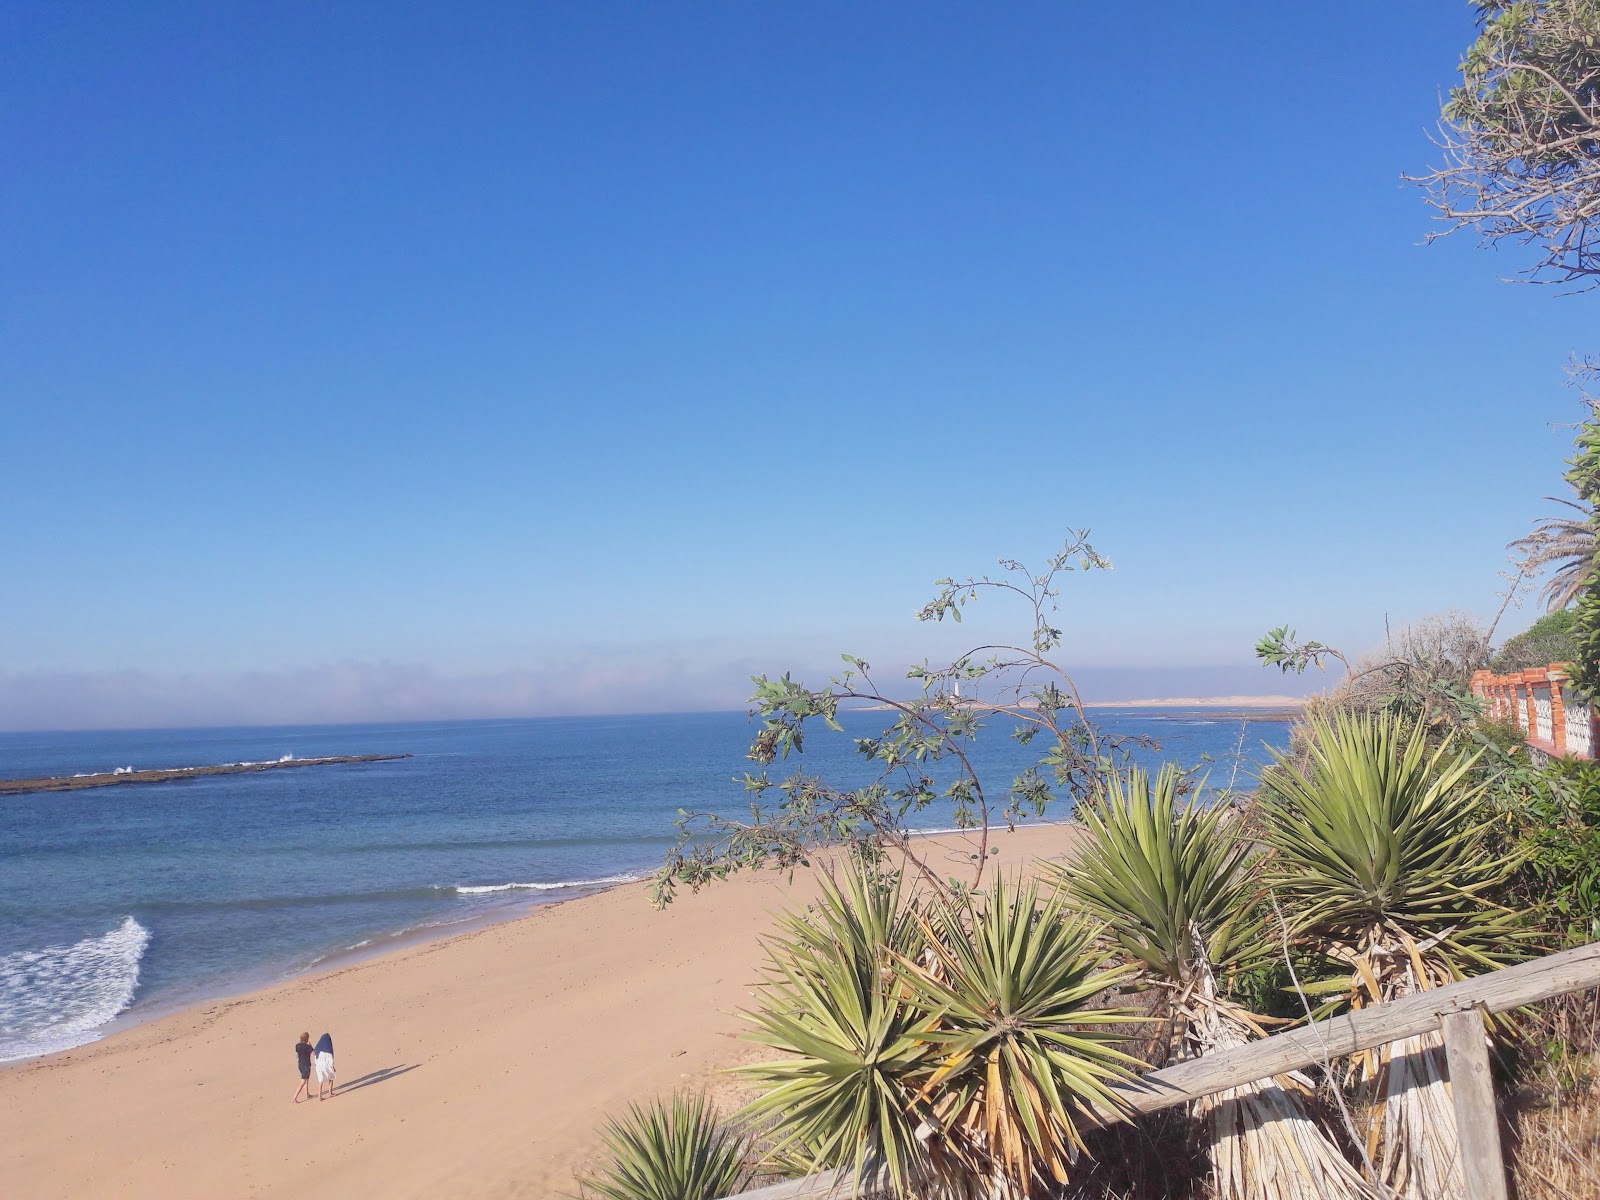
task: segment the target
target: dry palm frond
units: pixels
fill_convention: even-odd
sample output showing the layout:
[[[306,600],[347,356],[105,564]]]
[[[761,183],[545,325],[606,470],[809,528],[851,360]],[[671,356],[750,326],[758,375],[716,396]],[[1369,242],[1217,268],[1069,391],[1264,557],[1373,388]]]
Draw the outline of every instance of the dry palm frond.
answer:
[[[1432,1032],[1385,1045],[1382,1102],[1382,1173],[1402,1195],[1427,1200],[1464,1195],[1455,1117],[1442,1035]]]
[[[1111,785],[1107,796],[1083,817],[1091,837],[1058,871],[1062,887],[1085,912],[1106,922],[1111,937],[1140,967],[1145,984],[1161,989],[1177,1054],[1190,1058],[1231,1049],[1263,1034],[1260,1019],[1218,995],[1214,970],[1246,968],[1259,960],[1267,946],[1248,871],[1253,849],[1225,825],[1227,810],[1193,803],[1178,805],[1179,774],[1169,766],[1152,782],[1141,770]],[[1195,1103],[1194,1114],[1206,1131],[1214,1194],[1221,1200],[1320,1200],[1343,1197],[1358,1200],[1384,1195],[1351,1166],[1320,1121],[1309,1079],[1297,1073],[1232,1089]]]
[[[1221,1200],[1321,1200],[1338,1197],[1379,1200],[1390,1195],[1389,1189],[1368,1182],[1339,1151],[1319,1116],[1311,1080],[1299,1071],[1209,1095],[1194,1105],[1194,1115],[1206,1125],[1214,1195]],[[1213,985],[1207,986],[1213,993],[1204,1022],[1190,1021],[1190,1029],[1198,1031],[1206,1046],[1200,1053],[1215,1053],[1243,1045],[1262,1034],[1245,1013],[1215,999]]]
[[[1585,592],[1594,576],[1596,555],[1600,548],[1590,508],[1581,503],[1554,497],[1545,498],[1566,505],[1581,514],[1578,518],[1546,517],[1538,520],[1530,533],[1508,544],[1506,548],[1517,551],[1519,565],[1530,574],[1553,563],[1560,564],[1539,594],[1548,612],[1565,609]]]

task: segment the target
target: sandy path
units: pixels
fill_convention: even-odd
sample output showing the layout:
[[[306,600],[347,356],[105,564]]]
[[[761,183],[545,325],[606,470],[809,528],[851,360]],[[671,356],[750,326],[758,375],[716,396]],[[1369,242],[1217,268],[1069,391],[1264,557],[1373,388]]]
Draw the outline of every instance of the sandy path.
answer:
[[[576,1191],[574,1172],[592,1151],[602,1115],[762,1053],[741,1041],[736,1009],[747,1004],[771,910],[810,898],[814,884],[803,871],[791,887],[773,872],[738,878],[654,913],[637,884],[535,911],[526,917],[172,1015],[80,1049],[0,1071],[0,1196],[7,1200],[91,1197],[495,1198],[552,1196]],[[316,1036],[332,1032],[345,1094],[330,1102],[290,1104],[297,1081],[292,1046],[302,1028]],[[1068,827],[1043,827],[997,837],[1007,867],[1061,852],[1073,835]],[[956,873],[971,848],[950,839],[948,873]]]

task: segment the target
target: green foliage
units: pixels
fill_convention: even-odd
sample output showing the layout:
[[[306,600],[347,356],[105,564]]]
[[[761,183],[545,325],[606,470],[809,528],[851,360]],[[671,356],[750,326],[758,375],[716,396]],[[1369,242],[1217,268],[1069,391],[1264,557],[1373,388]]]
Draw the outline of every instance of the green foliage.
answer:
[[[600,1133],[607,1152],[598,1170],[582,1181],[585,1191],[608,1200],[715,1200],[741,1192],[749,1177],[743,1163],[750,1144],[747,1136],[719,1123],[705,1096],[676,1094],[667,1102],[657,1100],[645,1106],[631,1105],[625,1117],[607,1119]]]
[[[1576,653],[1576,644],[1574,639],[1575,615],[1569,608],[1543,615],[1526,631],[1508,639],[1490,661],[1489,669],[1496,673],[1508,673],[1547,665],[1552,663],[1572,661]]]
[[[1080,848],[1057,869],[1061,883],[1081,911],[1105,923],[1120,948],[1155,978],[1186,986],[1206,967],[1221,972],[1252,968],[1268,948],[1263,941],[1254,887],[1248,868],[1253,849],[1229,825],[1232,810],[1219,804],[1207,807],[1193,801],[1179,806],[1181,774],[1169,764],[1152,780],[1141,769],[1112,784],[1105,799],[1079,814],[1088,835]]]
[[[1584,695],[1600,698],[1600,588],[1588,587],[1580,597],[1576,607],[1573,633],[1574,649],[1571,672],[1572,681]],[[1580,426],[1575,442],[1575,455],[1570,461],[1566,479],[1592,511],[1591,524],[1600,525],[1600,411],[1596,411]],[[1595,563],[1600,569],[1600,554]]]
[[[1525,148],[1531,116],[1550,134],[1550,140],[1524,156],[1523,170],[1548,173],[1578,164],[1596,151],[1596,135],[1587,116],[1600,94],[1600,5],[1586,0],[1476,0],[1481,31],[1461,65],[1462,82],[1447,98],[1446,118],[1480,124],[1497,148]]]
[[[1461,81],[1444,104],[1440,142],[1447,163],[1415,181],[1425,186],[1448,229],[1475,228],[1486,243],[1503,239],[1539,245],[1541,257],[1529,274],[1545,282],[1581,281],[1600,272],[1600,256],[1589,229],[1600,209],[1600,4],[1593,0],[1476,0],[1479,34],[1460,65]]]
[[[1332,657],[1344,662],[1344,656],[1336,650],[1317,641],[1297,642],[1297,633],[1284,625],[1269,631],[1259,640],[1254,648],[1255,655],[1264,665],[1277,666],[1285,674],[1292,672],[1300,674],[1312,666],[1322,669],[1327,658]]]
[[[1263,835],[1272,852],[1266,880],[1287,908],[1292,933],[1310,940],[1339,963],[1372,972],[1365,985],[1370,1001],[1387,1000],[1388,973],[1404,977],[1422,963],[1428,979],[1412,979],[1412,986],[1430,986],[1515,962],[1522,933],[1515,915],[1499,907],[1496,900],[1508,887],[1514,865],[1490,850],[1491,818],[1482,803],[1483,785],[1471,777],[1479,752],[1468,752],[1453,733],[1431,750],[1424,726],[1392,716],[1344,713],[1310,722],[1310,766],[1303,770],[1283,760],[1266,781],[1260,811]]]
[[[1314,641],[1298,643],[1293,632],[1280,627],[1259,640],[1254,651],[1264,664],[1298,672],[1332,657],[1345,665],[1347,673],[1329,699],[1334,706],[1359,711],[1375,711],[1424,720],[1432,726],[1457,726],[1475,719],[1480,709],[1469,691],[1471,674],[1486,664],[1488,648],[1488,634],[1464,613],[1448,612],[1428,617],[1390,634],[1381,653],[1365,657],[1353,666],[1341,651]]]
[[[920,621],[961,620],[963,610],[981,595],[997,595],[1022,604],[1028,627],[1015,644],[985,643],[936,668],[925,663],[907,670],[917,693],[908,699],[876,684],[867,661],[845,654],[846,669],[818,690],[790,677],[753,677],[752,714],[762,721],[747,755],[759,768],[740,779],[749,797],[748,814],[680,813],[679,838],[656,877],[654,900],[668,904],[680,885],[695,889],[737,871],[765,866],[793,870],[822,846],[853,841],[867,854],[890,849],[904,856],[930,885],[947,886],[918,857],[907,831],[907,818],[940,801],[950,802],[954,825],[982,835],[970,882],[953,882],[951,891],[981,885],[990,829],[1044,814],[1059,797],[1075,800],[1099,796],[1106,779],[1127,766],[1133,747],[1153,747],[1150,739],[1107,737],[1090,722],[1071,677],[1051,659],[1065,638],[1053,621],[1063,576],[1111,568],[1087,541],[1087,531],[1077,531],[1037,576],[1012,560],[1002,560],[1000,578],[941,579],[936,596],[917,614]],[[841,715],[851,704],[890,712],[889,725],[874,735],[854,738],[855,749],[875,775],[867,784],[847,788],[799,770],[779,780],[767,773],[777,761],[803,754],[808,734],[817,726],[843,734]],[[1011,779],[1009,787],[979,775],[968,752],[989,721],[995,721],[1020,744],[1041,747],[1035,763]]]
[[[1528,804],[1515,814],[1514,841],[1520,853],[1524,885],[1523,890],[1554,937],[1576,946],[1600,939],[1600,762],[1556,761],[1546,769],[1547,786],[1530,795]]]
[[[1079,1143],[1078,1119],[1085,1110],[1110,1103],[1108,1086],[1142,1065],[1115,1051],[1110,1026],[1129,1017],[1123,1010],[1095,1007],[1093,997],[1126,973],[1106,970],[1091,927],[1067,919],[1058,899],[1041,904],[1035,888],[1015,890],[998,878],[985,902],[947,898],[926,909],[902,895],[897,879],[857,865],[838,882],[826,881],[821,899],[808,914],[790,914],[770,947],[771,967],[752,1020],[755,1039],[787,1057],[741,1069],[741,1074],[769,1088],[749,1107],[751,1117],[772,1122],[776,1153],[816,1169],[883,1163],[903,1190],[915,1181],[916,1194],[961,1193],[979,1179],[1006,1178],[1025,1191],[1043,1178],[1061,1178]]]

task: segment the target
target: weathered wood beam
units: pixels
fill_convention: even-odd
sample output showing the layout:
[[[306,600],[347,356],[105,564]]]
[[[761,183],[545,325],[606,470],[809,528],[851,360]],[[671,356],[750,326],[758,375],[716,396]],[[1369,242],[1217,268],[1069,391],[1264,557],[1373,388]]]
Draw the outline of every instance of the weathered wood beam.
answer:
[[[1131,1115],[1141,1115],[1264,1078],[1328,1062],[1382,1044],[1436,1029],[1444,1015],[1479,1008],[1494,1014],[1568,992],[1600,986],[1600,942],[1537,959],[1364,1010],[1329,1018],[1310,1026],[1281,1033],[1220,1054],[1185,1061],[1117,1086],[1114,1090]]]
[[[790,1180],[742,1193],[728,1200],[849,1200],[853,1197],[867,1197],[888,1187],[887,1171],[880,1180],[876,1172],[865,1173],[859,1187],[854,1186],[851,1171],[829,1171],[802,1179]]]

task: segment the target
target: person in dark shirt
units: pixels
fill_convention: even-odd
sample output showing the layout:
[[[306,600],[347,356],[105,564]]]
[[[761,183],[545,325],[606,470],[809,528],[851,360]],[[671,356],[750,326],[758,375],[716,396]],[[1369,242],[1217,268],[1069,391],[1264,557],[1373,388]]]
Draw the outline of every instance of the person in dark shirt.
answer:
[[[294,1098],[294,1103],[299,1103],[302,1093],[309,1101],[309,1081],[311,1072],[313,1049],[309,1037],[309,1032],[302,1032],[299,1042],[295,1045],[301,1082]]]

